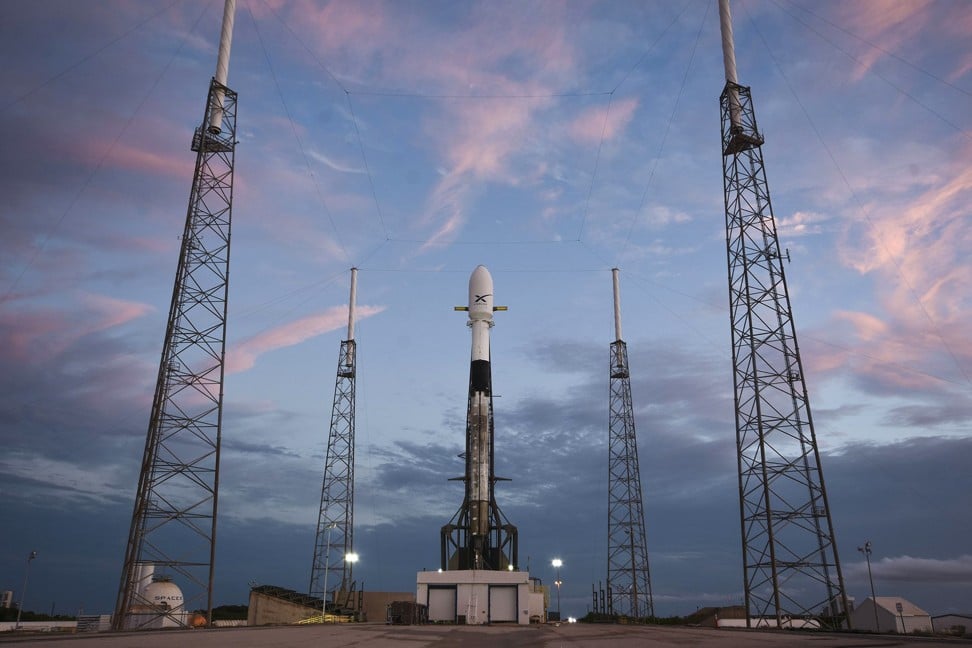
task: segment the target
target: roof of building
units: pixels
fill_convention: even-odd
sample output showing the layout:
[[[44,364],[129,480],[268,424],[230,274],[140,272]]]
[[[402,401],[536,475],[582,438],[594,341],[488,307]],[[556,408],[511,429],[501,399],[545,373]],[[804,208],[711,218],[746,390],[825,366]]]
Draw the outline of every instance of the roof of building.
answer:
[[[927,612],[902,597],[876,597],[874,600],[878,606],[897,615],[908,616],[930,616]],[[901,612],[898,612],[897,605],[901,603]],[[864,600],[870,600],[870,597]]]
[[[933,619],[938,619],[948,617],[956,617],[961,618],[972,619],[972,613],[943,613],[945,614],[940,614],[932,616]]]

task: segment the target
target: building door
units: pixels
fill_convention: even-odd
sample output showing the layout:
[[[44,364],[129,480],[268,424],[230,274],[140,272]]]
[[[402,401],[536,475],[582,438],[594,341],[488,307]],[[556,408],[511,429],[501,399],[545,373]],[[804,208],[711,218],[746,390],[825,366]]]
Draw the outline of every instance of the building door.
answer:
[[[491,586],[489,589],[489,618],[490,622],[517,622],[517,586]]]
[[[431,622],[439,621],[452,622],[456,622],[456,595],[457,591],[455,586],[443,587],[437,587],[429,586],[428,595],[428,620]]]

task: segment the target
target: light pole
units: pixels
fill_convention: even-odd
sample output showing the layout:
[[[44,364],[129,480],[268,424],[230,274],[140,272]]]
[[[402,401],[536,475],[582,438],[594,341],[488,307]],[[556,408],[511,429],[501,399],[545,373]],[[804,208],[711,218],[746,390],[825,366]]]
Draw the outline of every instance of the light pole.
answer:
[[[15,629],[19,629],[21,626],[21,615],[23,610],[27,587],[31,561],[37,557],[37,553],[35,549],[27,556],[24,582],[21,595],[21,600],[18,608],[17,621],[16,619]]]
[[[562,620],[561,619],[560,593],[560,589],[562,582],[560,576],[560,568],[563,564],[562,560],[558,558],[552,559],[552,565],[556,570],[556,577],[555,584],[557,588],[557,613],[558,621]]]
[[[875,632],[880,632],[880,629],[877,610],[877,605],[873,580],[870,562],[870,556],[872,552],[872,546],[870,541],[866,540],[863,546],[856,548],[865,555],[869,580],[870,584],[872,603],[874,612],[875,628]]]
[[[346,563],[350,564],[353,571],[353,566],[359,559],[358,554],[352,551],[346,554],[344,558]],[[355,610],[356,613],[361,611],[359,610]],[[351,606],[354,607],[354,605]]]
[[[332,522],[325,527],[326,531],[326,543],[325,562],[323,578],[323,592],[322,597],[323,601],[322,608],[322,623],[324,623],[326,618],[327,590],[327,584],[329,563],[330,543],[330,539],[331,531],[338,526],[338,522]]]

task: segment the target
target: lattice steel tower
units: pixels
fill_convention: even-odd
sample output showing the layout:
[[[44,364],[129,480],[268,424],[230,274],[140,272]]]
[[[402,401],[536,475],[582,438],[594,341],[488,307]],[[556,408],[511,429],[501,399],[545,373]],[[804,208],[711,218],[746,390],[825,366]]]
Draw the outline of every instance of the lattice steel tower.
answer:
[[[191,146],[197,156],[153,403],[113,622],[114,629],[189,625],[191,611],[205,608],[211,621],[217,510],[232,201],[236,136],[236,94],[226,86],[235,1],[226,0],[216,77],[211,82],[201,126],[196,129]],[[165,608],[152,599],[151,581],[170,579],[183,590],[183,603]]]
[[[325,600],[336,592],[348,592],[352,581],[353,560],[346,559],[353,554],[354,431],[355,427],[355,384],[356,380],[354,326],[357,269],[352,267],[347,339],[341,342],[338,362],[330,428],[326,453],[319,513],[309,589],[309,593]]]
[[[635,618],[654,617],[653,599],[650,578],[640,475],[627,350],[621,334],[619,272],[616,267],[612,270],[614,291],[614,308],[616,341],[610,344],[609,462],[608,507],[607,614],[624,614]]]
[[[733,367],[745,597],[749,620],[756,618],[774,619],[783,627],[789,618],[817,617],[832,627],[841,627],[847,602],[814,429],[761,150],[764,140],[758,129],[749,88],[737,84],[730,13],[727,0],[719,0],[727,84],[721,96],[722,139]]]

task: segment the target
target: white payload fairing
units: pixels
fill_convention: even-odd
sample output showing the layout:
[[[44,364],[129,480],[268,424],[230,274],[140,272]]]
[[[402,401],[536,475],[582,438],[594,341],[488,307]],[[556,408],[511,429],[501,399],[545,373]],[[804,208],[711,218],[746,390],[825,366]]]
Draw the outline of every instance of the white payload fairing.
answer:
[[[505,306],[495,306],[492,277],[485,266],[479,265],[469,279],[468,304],[455,309],[468,312],[469,324],[472,333],[466,433],[465,474],[460,479],[465,482],[465,496],[462,506],[453,519],[442,531],[442,569],[509,569],[516,561],[516,529],[504,519],[495,502],[493,486],[496,480],[493,463],[494,450],[490,342],[490,330],[493,326],[493,312],[506,310]]]

